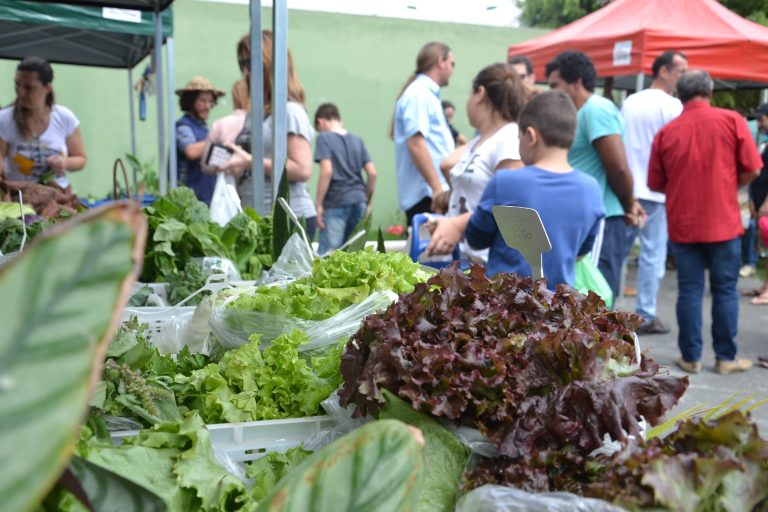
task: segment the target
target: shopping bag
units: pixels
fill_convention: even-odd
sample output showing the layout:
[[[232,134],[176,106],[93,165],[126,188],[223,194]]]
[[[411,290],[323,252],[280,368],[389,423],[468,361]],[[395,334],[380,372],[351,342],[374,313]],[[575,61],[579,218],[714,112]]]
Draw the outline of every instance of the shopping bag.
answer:
[[[594,263],[589,257],[583,257],[576,262],[575,269],[575,278],[574,287],[580,292],[586,294],[590,291],[594,292],[604,300],[608,308],[612,308],[614,300],[613,293],[606,279]]]
[[[233,217],[242,211],[240,198],[237,192],[234,176],[221,172],[217,174],[217,178],[210,206],[210,215],[212,220],[222,226],[226,225]]]

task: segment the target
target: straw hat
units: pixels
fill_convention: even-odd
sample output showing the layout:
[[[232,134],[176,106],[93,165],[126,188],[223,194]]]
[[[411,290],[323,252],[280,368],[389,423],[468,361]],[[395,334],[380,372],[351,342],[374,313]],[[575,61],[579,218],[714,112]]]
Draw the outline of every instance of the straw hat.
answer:
[[[186,92],[210,92],[217,98],[225,95],[225,91],[215,88],[214,86],[206,77],[200,76],[195,76],[188,82],[184,88],[178,89],[175,91],[178,96]]]

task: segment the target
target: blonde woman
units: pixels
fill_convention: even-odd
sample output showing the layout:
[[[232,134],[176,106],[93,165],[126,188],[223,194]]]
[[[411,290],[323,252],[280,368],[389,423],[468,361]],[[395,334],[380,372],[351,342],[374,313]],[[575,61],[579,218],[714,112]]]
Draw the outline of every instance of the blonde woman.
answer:
[[[317,228],[317,216],[313,201],[309,194],[306,183],[311,178],[313,163],[311,145],[314,134],[313,128],[305,106],[305,93],[295,69],[291,52],[288,49],[288,84],[286,112],[287,130],[287,154],[285,171],[289,182],[291,207],[298,217],[304,217],[308,238],[313,238]],[[272,196],[271,192],[273,169],[272,160],[265,156],[271,154],[273,143],[273,135],[271,129],[271,106],[273,90],[272,77],[272,57],[273,37],[271,31],[262,31],[262,50],[264,81],[264,104],[263,143],[265,179],[264,203],[270,210],[272,206]],[[251,149],[250,119],[246,119],[244,128],[237,138],[233,147],[238,158],[225,170],[239,176],[238,191],[245,204],[252,204]],[[238,62],[247,81],[250,74],[250,40],[248,34],[239,41],[237,48]]]

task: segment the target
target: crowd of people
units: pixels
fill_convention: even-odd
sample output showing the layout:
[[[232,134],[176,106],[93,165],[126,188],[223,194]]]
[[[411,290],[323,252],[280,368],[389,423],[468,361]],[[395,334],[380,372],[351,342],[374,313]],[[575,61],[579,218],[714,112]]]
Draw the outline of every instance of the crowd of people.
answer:
[[[501,271],[531,274],[530,264],[506,244],[493,216],[494,205],[536,208],[552,243],[552,250],[543,255],[543,267],[551,288],[556,283],[574,284],[574,267],[579,257],[593,257],[616,297],[620,294],[625,263],[635,240],[640,239],[637,300],[637,313],[644,319],[638,334],[663,334],[670,330],[656,315],[657,294],[664,272],[668,245],[677,264],[678,295],[677,308],[679,368],[691,373],[701,372],[702,338],[702,304],[707,268],[713,300],[712,315],[715,371],[724,374],[748,370],[753,362],[737,357],[738,291],[742,227],[737,196],[739,187],[748,184],[768,168],[768,148],[761,156],[744,118],[732,111],[711,107],[714,82],[705,70],[687,70],[687,57],[679,51],[666,51],[653,61],[653,80],[649,88],[628,96],[620,111],[611,100],[595,94],[597,75],[591,59],[579,51],[563,51],[544,67],[550,91],[540,92],[530,85],[535,80],[532,63],[523,56],[483,69],[474,81],[466,112],[477,134],[466,146],[454,150],[447,121],[435,111],[440,89],[450,78],[452,54],[447,46],[433,43],[424,47],[417,60],[417,72],[398,98],[394,123],[400,203],[409,220],[450,189],[447,216],[431,222],[432,236],[427,252],[447,255],[459,244],[463,258],[484,262],[490,274]],[[750,188],[753,209],[768,232],[767,186],[759,179]],[[768,122],[768,105],[762,105],[754,114],[763,130]],[[768,297],[768,283],[756,292],[755,302]],[[492,69],[496,73],[497,83],[485,81]]]
[[[725,374],[750,369],[752,361],[737,357],[738,291],[743,227],[737,197],[738,188],[752,182],[749,192],[756,227],[768,245],[768,148],[761,155],[744,118],[734,112],[710,106],[714,82],[705,70],[690,69],[682,51],[665,51],[653,61],[651,86],[628,96],[619,110],[612,100],[595,93],[597,75],[590,57],[578,51],[564,51],[543,67],[549,90],[537,89],[533,63],[523,55],[483,67],[473,79],[465,110],[474,135],[465,138],[451,123],[457,106],[441,100],[440,89],[448,85],[456,62],[449,45],[432,41],[419,50],[414,69],[396,100],[391,124],[399,205],[410,227],[418,214],[439,213],[427,224],[431,235],[426,251],[431,255],[460,253],[463,260],[484,263],[489,274],[505,271],[531,275],[530,263],[505,243],[493,214],[494,206],[521,206],[537,210],[553,247],[541,260],[550,288],[562,283],[574,285],[577,260],[589,257],[603,274],[615,297],[621,295],[626,261],[634,243],[639,240],[636,311],[643,319],[639,334],[661,334],[670,330],[657,315],[656,300],[669,249],[677,265],[679,367],[693,374],[701,370],[704,273],[709,270],[716,372]],[[310,240],[319,231],[320,254],[340,248],[369,209],[379,175],[363,140],[345,128],[337,105],[321,104],[310,121],[304,91],[289,49],[287,57],[287,148],[285,171],[289,184],[291,209],[304,220]],[[183,115],[176,123],[178,178],[210,205],[219,173],[232,178],[243,203],[252,204],[252,140],[250,116],[250,38],[244,35],[235,49],[242,76],[231,86],[234,111],[207,127],[210,113],[224,93],[203,76],[194,77],[177,93]],[[53,70],[45,60],[30,56],[19,64],[15,75],[16,101],[0,111],[0,175],[11,180],[41,180],[45,175],[63,189],[69,187],[66,174],[84,168],[86,156],[76,116],[53,100]],[[272,32],[262,31],[264,121],[262,135],[265,207],[272,207],[272,159]],[[754,112],[761,130],[768,131],[768,104]],[[316,162],[321,172],[314,199],[307,186]],[[768,303],[768,281],[754,293],[754,303]],[[227,148],[225,160],[208,160],[214,147]]]

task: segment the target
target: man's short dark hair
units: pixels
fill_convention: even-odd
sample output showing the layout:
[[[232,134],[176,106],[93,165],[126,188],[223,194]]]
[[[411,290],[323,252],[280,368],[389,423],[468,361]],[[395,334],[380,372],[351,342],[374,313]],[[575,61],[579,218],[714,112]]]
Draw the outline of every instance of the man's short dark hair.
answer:
[[[671,69],[673,64],[674,57],[679,56],[687,61],[687,57],[682,52],[676,51],[666,51],[657,57],[654,61],[652,67],[653,78],[657,78],[662,68]]]
[[[442,109],[444,110],[450,108],[456,110],[455,106],[451,101],[447,100],[443,100],[441,103]]]
[[[518,122],[519,130],[524,131],[529,127],[534,128],[540,135],[545,144],[550,147],[569,149],[573,142],[575,135],[577,115],[577,111],[570,97],[561,90],[550,90],[535,95],[526,105],[520,114]]]
[[[332,120],[341,120],[340,114],[338,108],[335,104],[331,103],[322,103],[317,109],[315,115],[315,122],[319,119]]]
[[[679,79],[677,85],[677,91],[679,99],[684,103],[694,98],[699,96],[708,98],[711,94],[713,89],[713,80],[707,71],[698,69],[686,71]]]
[[[572,50],[563,52],[557,55],[554,60],[547,64],[545,70],[545,74],[548,78],[553,71],[557,70],[564,81],[569,84],[574,84],[580,78],[585,89],[590,92],[594,91],[597,76],[594,65],[589,57],[581,52]]]
[[[508,63],[511,65],[522,64],[525,66],[526,71],[530,76],[533,72],[533,63],[528,57],[524,56],[516,56],[509,59]]]

